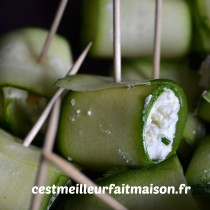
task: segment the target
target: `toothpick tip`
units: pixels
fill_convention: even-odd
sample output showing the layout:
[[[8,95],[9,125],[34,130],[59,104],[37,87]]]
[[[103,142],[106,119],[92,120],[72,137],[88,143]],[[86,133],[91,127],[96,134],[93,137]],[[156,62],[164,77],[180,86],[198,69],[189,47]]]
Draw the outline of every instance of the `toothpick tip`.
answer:
[[[57,11],[56,15],[53,21],[52,25],[48,34],[44,43],[43,47],[37,60],[37,62],[41,64],[43,63],[50,46],[55,35],[60,23],[66,7],[68,0],[61,0],[60,4]]]

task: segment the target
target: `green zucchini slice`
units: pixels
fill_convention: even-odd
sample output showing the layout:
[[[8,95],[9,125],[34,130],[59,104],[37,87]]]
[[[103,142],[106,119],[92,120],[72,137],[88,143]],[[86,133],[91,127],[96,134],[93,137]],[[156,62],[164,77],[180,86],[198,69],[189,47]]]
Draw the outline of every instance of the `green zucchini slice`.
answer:
[[[144,169],[120,169],[109,172],[102,178],[96,182],[99,186],[104,187],[111,187],[105,191],[109,193],[116,199],[130,210],[147,209],[151,210],[156,209],[171,209],[173,210],[178,209],[182,210],[189,209],[198,209],[196,204],[187,185],[186,180],[184,176],[182,167],[177,157],[174,155],[168,159],[154,166]],[[75,210],[96,209],[105,210],[109,210],[110,208],[93,195],[87,194],[80,194],[78,195],[74,195],[68,199],[65,205],[65,210],[70,209]],[[164,193],[164,190],[168,187],[170,187],[170,193]]]
[[[32,188],[34,187],[40,158],[41,151],[36,147],[31,146],[28,148],[24,147],[20,142],[20,140],[14,137],[2,130],[0,130],[0,187],[0,205],[1,209],[8,210],[27,210],[29,209],[32,196]],[[45,182],[45,187],[49,186],[58,185],[64,185],[68,182],[68,177],[62,172],[51,164],[48,164],[47,175]],[[45,210],[48,206],[52,204],[55,195],[50,193],[45,193],[42,198],[40,210]]]

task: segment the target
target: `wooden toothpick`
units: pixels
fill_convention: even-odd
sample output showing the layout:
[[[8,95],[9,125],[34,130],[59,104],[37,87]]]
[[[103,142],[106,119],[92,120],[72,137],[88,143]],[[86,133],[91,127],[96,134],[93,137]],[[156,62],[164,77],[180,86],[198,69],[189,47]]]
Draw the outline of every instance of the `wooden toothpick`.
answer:
[[[65,9],[67,4],[68,0],[61,0],[61,2],[58,8],[55,18],[53,22],[50,30],[45,41],[42,49],[40,54],[38,58],[38,61],[40,64],[43,63],[45,57],[49,49],[51,43],[54,37],[54,35],[55,35],[59,25]]]
[[[52,151],[56,134],[59,116],[60,104],[60,97],[55,103],[53,107],[53,108],[47,131],[44,143],[43,151],[42,152],[40,164],[38,170],[36,179],[35,186],[39,187],[44,185],[46,176],[47,174],[48,160],[45,158],[44,153],[47,153]],[[31,205],[30,210],[38,210],[40,207],[41,200],[42,198],[42,194],[38,194],[40,193],[33,195]]]
[[[158,79],[160,74],[160,66],[161,48],[161,23],[162,5],[162,0],[156,0],[155,13],[155,22],[154,39],[154,43],[153,60],[153,69],[152,78],[154,79]]]
[[[53,163],[59,168],[64,171],[67,175],[77,182],[82,184],[86,184],[87,187],[93,186],[95,188],[99,187],[87,177],[83,174],[75,167],[69,162],[68,162],[57,155],[52,153],[45,153],[46,158]],[[101,194],[95,193],[95,197],[96,196],[103,201],[108,205],[114,209],[117,210],[126,210],[127,208],[125,207],[116,200],[113,198],[108,194]],[[97,192],[96,190],[95,192]]]
[[[34,138],[37,134],[42,126],[46,120],[56,100],[60,97],[64,90],[63,88],[58,88],[58,89],[54,95],[51,99],[46,107],[35,124],[34,125],[26,137],[23,142],[23,145],[27,147],[30,145]],[[76,74],[83,62],[92,44],[93,43],[89,43],[88,45],[68,72],[66,76]]]
[[[114,44],[113,48],[114,60],[114,82],[121,82],[121,41],[120,24],[120,0],[113,0],[113,38]]]

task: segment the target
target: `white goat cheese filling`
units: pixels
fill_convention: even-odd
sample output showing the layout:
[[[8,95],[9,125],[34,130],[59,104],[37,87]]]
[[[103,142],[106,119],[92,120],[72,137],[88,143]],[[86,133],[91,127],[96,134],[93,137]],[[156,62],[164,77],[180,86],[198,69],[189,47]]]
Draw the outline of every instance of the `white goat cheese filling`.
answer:
[[[159,162],[165,159],[166,156],[171,152],[176,130],[176,126],[178,119],[178,114],[180,107],[179,101],[177,97],[171,89],[165,88],[163,92],[157,99],[154,103],[146,120],[144,126],[143,134],[144,144],[144,148],[152,161]],[[151,96],[147,96],[150,97],[146,102],[150,101]]]

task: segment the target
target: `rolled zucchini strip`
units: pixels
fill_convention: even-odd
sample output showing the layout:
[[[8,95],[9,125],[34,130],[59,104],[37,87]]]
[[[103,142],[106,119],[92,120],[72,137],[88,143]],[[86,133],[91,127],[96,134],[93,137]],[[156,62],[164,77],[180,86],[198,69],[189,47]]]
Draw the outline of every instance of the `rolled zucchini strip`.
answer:
[[[128,57],[151,56],[153,53],[154,28],[155,12],[155,1],[151,0],[135,0],[129,1],[125,0],[121,0],[121,29],[122,57]],[[191,16],[189,7],[186,1],[179,0],[169,1],[163,1],[162,29],[161,52],[161,56],[165,58],[174,58],[181,57],[187,53],[189,49],[191,38]],[[85,43],[90,40],[93,40],[93,45],[91,51],[91,55],[98,57],[113,57],[113,9],[111,0],[88,0],[83,2],[83,24],[81,36]],[[178,10],[179,15],[176,14]]]
[[[202,94],[202,97],[199,104],[197,111],[198,116],[205,120],[205,121],[210,122],[210,88],[208,91],[204,91]]]
[[[48,32],[44,29],[32,28],[25,28],[23,29],[15,30],[1,36],[0,41],[0,55],[1,59],[0,66],[0,88],[2,88],[3,96],[3,121],[8,131],[13,133],[21,138],[25,136],[37,119],[47,102],[47,99],[52,96],[56,89],[55,82],[58,78],[62,78],[67,72],[71,65],[72,61],[70,48],[68,42],[63,37],[56,35],[53,40],[49,50],[43,63],[42,64],[38,63],[38,59]]]
[[[120,202],[130,210],[145,209],[179,209],[183,210],[188,209],[197,209],[196,204],[192,197],[189,188],[187,191],[187,185],[186,180],[184,176],[182,167],[177,157],[174,155],[167,160],[161,163],[143,170],[139,169],[120,169],[112,171],[107,172],[102,179],[95,182],[102,187],[111,187],[111,193],[107,188],[106,192],[111,194],[114,198]],[[75,195],[69,198],[66,203],[64,209],[80,210],[91,209],[109,210],[110,208],[103,203],[93,195],[83,194]],[[171,193],[161,193],[168,185],[174,190],[174,194],[171,189]],[[180,194],[180,186],[184,186],[182,191]],[[125,188],[127,185],[127,191]]]
[[[20,142],[20,140],[14,137],[2,130],[0,130],[0,187],[0,198],[1,202],[0,205],[1,209],[8,210],[27,210],[29,209],[32,196],[32,188],[34,187],[40,158],[40,149],[32,146],[28,148],[24,147]],[[44,186],[46,187],[57,186],[65,185],[68,181],[68,177],[53,165],[49,164],[47,171],[47,175]],[[53,202],[56,196],[56,195],[49,192],[45,192],[42,199],[40,209],[41,210],[49,209],[48,208]]]
[[[210,196],[210,136],[206,136],[202,141],[197,149],[194,154],[186,172],[186,178],[188,183],[192,188],[192,193],[196,196],[201,196],[205,197],[206,196],[209,200]]]
[[[61,151],[65,156],[86,167],[96,170],[103,170],[118,166],[142,167],[160,162],[175,153],[180,141],[186,121],[187,113],[187,107],[185,95],[180,87],[171,81],[167,80],[155,80],[145,83],[133,82],[113,83],[111,78],[102,77],[90,75],[78,75],[58,81],[58,86],[71,90],[67,94],[63,100],[58,135],[59,147]]]
[[[1,59],[0,66],[0,87],[9,86],[27,90],[38,94],[47,97],[51,97],[55,90],[54,84],[57,79],[65,76],[71,65],[72,61],[71,54],[68,42],[60,36],[55,36],[45,60],[43,64],[39,64],[37,60],[42,48],[48,32],[46,30],[37,28],[22,28],[24,29],[15,30],[8,33],[0,37],[0,55]]]
[[[19,137],[24,138],[27,133],[28,133],[34,123],[36,122],[38,117],[39,117],[47,103],[48,99],[39,95],[28,92],[28,91],[12,87],[4,87],[2,88],[3,92],[3,101],[2,120],[4,124],[5,129],[6,129],[13,134]],[[42,132],[45,129],[43,128]]]

